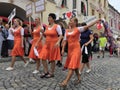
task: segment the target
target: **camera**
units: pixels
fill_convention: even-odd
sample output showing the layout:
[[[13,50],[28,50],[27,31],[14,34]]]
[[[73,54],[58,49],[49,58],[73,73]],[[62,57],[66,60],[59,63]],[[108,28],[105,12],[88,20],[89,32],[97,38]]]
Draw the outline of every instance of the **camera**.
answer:
[[[1,30],[3,27],[4,26],[0,26]]]

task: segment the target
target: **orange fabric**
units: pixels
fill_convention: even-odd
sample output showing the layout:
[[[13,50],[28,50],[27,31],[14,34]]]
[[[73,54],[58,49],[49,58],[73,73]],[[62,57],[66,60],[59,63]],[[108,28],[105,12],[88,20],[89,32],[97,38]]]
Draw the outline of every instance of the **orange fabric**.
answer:
[[[68,55],[66,60],[65,67],[71,69],[76,69],[80,67],[81,52],[81,49],[79,41],[80,33],[77,28],[75,28],[73,33],[72,34],[68,34],[68,31],[70,30],[66,30],[66,35],[68,43]]]
[[[14,47],[13,47],[11,55],[14,56],[23,56],[24,54],[24,48],[22,46],[22,40],[21,31],[22,27],[20,27],[22,26],[18,27],[16,31],[14,33]]]
[[[57,24],[55,24],[50,31],[49,29],[48,31],[48,26],[44,33],[46,37],[46,40],[41,52],[39,58],[44,60],[48,60],[47,59],[51,61],[54,60],[61,60],[60,49],[60,47],[54,47],[54,46],[58,40],[58,34],[56,30],[57,26]]]
[[[40,32],[41,28],[39,25],[39,27],[33,30],[32,35],[33,33],[33,37],[32,46],[29,54],[29,58],[36,59],[38,59],[37,55],[36,57],[34,53],[34,49],[36,42],[39,40],[40,36]],[[37,50],[39,54],[40,53],[42,49],[42,42],[41,40],[38,44]]]

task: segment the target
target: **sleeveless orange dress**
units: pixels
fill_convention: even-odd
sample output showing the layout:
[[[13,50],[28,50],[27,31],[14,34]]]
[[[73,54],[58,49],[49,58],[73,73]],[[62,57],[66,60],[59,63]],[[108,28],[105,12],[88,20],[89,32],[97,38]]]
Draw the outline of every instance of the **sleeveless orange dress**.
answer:
[[[14,47],[13,47],[11,55],[14,56],[24,56],[24,48],[22,46],[22,40],[21,31],[22,27],[21,26],[16,29],[18,30],[15,30],[14,35]]]
[[[44,33],[46,37],[45,43],[39,56],[40,59],[45,60],[53,61],[56,60],[61,60],[60,49],[60,47],[56,47],[54,46],[58,40],[59,39],[58,34],[56,30],[57,26],[57,24],[56,24],[49,30],[48,31],[48,26],[46,29]]]
[[[80,67],[81,53],[81,49],[79,41],[80,35],[80,33],[77,28],[75,28],[72,34],[68,34],[68,30],[66,30],[66,36],[68,43],[68,55],[66,60],[65,67],[71,69],[76,69]]]
[[[39,39],[40,37],[40,33],[41,27],[39,26],[38,28],[34,29],[32,33],[33,35],[33,37],[32,46],[28,57],[34,59],[34,60],[39,58],[34,54],[34,48],[36,43]],[[37,50],[39,54],[40,53],[42,49],[42,42],[41,40],[38,44]]]

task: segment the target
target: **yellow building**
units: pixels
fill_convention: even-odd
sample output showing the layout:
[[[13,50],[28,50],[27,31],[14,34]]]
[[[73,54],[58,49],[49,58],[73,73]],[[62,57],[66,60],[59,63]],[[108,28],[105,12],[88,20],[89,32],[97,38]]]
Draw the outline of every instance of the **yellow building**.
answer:
[[[3,16],[8,17],[11,12],[15,7],[17,11],[16,17],[18,17],[22,19],[23,20],[28,20],[28,18],[26,18],[26,5],[31,4],[32,6],[32,13],[31,17],[34,19],[36,16],[41,17],[43,22],[47,24],[48,23],[47,18],[48,20],[48,14],[51,13],[57,13],[55,14],[59,17],[58,18],[60,17],[67,22],[68,22],[70,17],[72,16],[76,16],[78,18],[79,22],[80,23],[84,21],[88,22],[87,23],[93,19],[98,18],[104,18],[108,21],[107,13],[108,9],[108,1],[106,0],[45,0],[45,11],[42,12],[42,17],[40,13],[35,13],[35,3],[33,3],[39,0],[0,0],[0,7],[1,5],[0,9],[2,13],[0,13],[0,16]],[[94,27],[93,29],[95,29]]]

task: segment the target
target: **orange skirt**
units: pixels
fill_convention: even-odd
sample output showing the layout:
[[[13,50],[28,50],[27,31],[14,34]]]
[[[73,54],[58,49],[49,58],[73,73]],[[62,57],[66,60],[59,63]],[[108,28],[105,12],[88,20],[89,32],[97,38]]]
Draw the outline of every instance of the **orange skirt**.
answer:
[[[34,51],[35,43],[33,43],[28,57],[34,59],[35,60],[39,58],[34,54]],[[39,54],[40,54],[40,53],[42,49],[42,43],[41,42],[39,43],[38,44],[37,50]]]
[[[64,67],[67,68],[72,69],[76,69],[80,67],[81,55],[81,51],[79,50],[75,50],[71,51],[71,49],[69,53],[68,51],[68,54],[65,65]]]
[[[45,43],[39,56],[40,59],[45,60],[53,61],[56,60],[61,60],[60,47],[55,47],[56,41],[46,41],[46,43]]]
[[[15,39],[14,43],[14,47],[13,47],[11,55],[14,56],[24,56],[24,49],[25,48],[21,47],[21,41],[17,40],[17,42]]]

